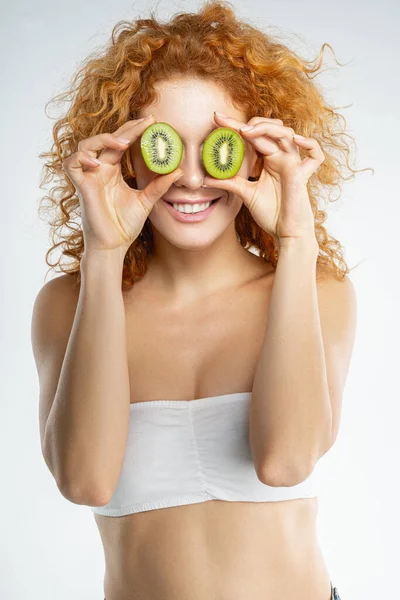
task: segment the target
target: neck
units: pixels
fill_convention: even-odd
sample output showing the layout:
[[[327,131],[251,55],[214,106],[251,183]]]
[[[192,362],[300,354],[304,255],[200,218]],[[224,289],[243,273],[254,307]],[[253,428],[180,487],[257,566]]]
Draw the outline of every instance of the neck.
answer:
[[[148,259],[148,270],[145,277],[168,296],[181,299],[185,303],[190,303],[214,292],[218,292],[241,283],[248,279],[250,270],[254,268],[257,259],[239,243],[233,223],[220,237],[207,247],[185,249],[173,245],[155,230],[153,230],[153,236],[154,244],[153,253]]]

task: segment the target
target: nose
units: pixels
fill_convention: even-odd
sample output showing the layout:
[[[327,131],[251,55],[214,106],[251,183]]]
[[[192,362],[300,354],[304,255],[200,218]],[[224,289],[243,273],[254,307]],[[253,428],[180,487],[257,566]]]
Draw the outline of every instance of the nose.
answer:
[[[203,164],[201,153],[198,146],[192,145],[192,146],[184,148],[182,158],[179,166],[184,172],[183,176],[174,184],[178,187],[186,187],[194,190],[202,186],[204,181],[204,178],[207,173]]]

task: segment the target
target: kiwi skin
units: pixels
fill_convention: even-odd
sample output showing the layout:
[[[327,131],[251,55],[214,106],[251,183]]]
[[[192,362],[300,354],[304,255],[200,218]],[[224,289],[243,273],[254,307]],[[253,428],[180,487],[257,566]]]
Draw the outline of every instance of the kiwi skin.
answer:
[[[181,161],[183,150],[183,145],[180,137],[174,128],[170,125],[164,122],[157,122],[148,126],[142,134],[140,144],[141,152],[146,166],[152,171],[159,174],[167,174],[173,171],[177,168]]]
[[[225,127],[221,127],[212,131],[206,139],[203,146],[202,155],[203,163],[208,173],[213,177],[217,179],[226,179],[234,176],[239,170],[243,161],[245,148],[244,143],[241,137],[235,130]]]

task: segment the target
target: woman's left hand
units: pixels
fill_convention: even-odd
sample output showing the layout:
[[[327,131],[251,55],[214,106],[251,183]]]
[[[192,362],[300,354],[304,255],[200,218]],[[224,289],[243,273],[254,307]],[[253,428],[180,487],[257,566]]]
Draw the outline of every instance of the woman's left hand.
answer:
[[[313,214],[307,189],[307,182],[309,178],[326,159],[317,141],[312,138],[297,139],[292,136],[296,133],[292,128],[284,126],[281,120],[255,116],[247,124],[255,127],[247,132],[243,130],[245,124],[233,118],[224,118],[214,114],[215,121],[222,126],[232,128],[242,135],[243,139],[249,142],[262,157],[263,165],[259,180],[252,182],[238,175],[224,180],[207,176],[203,179],[205,185],[222,189],[237,194],[244,202],[257,224],[265,231],[279,237],[279,241],[289,242],[294,239],[302,238],[316,243]],[[309,151],[309,156],[301,160],[298,145]]]

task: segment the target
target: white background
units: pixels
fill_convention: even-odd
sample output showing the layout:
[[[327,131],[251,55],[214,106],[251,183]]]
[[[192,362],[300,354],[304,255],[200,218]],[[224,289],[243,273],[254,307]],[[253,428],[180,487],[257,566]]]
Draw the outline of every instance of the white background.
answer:
[[[372,600],[398,597],[399,520],[398,486],[399,470],[399,320],[395,305],[399,306],[399,146],[399,5],[396,0],[360,1],[234,0],[238,16],[263,29],[272,25],[286,43],[313,59],[324,42],[331,44],[344,67],[337,67],[327,49],[325,65],[333,68],[316,79],[325,87],[327,99],[346,116],[347,130],[357,141],[356,168],[374,167],[344,186],[341,199],[329,206],[328,231],[343,243],[349,266],[360,265],[349,274],[357,289],[358,313],[357,336],[344,396],[341,426],[335,446],[319,461],[320,503],[318,526],[320,543],[332,580],[343,600]],[[44,257],[50,243],[46,225],[38,219],[39,183],[42,164],[37,155],[50,147],[52,121],[44,113],[45,102],[64,89],[82,59],[107,40],[116,21],[147,16],[154,3],[93,0],[64,2],[35,0],[3,5],[0,25],[2,141],[0,148],[3,214],[1,280],[1,395],[0,438],[1,474],[0,597],[5,600],[103,600],[104,559],[101,541],[90,508],[69,503],[60,493],[41,455],[38,416],[39,385],[31,348],[30,332],[32,307],[48,268]],[[157,14],[166,21],[174,12],[198,10],[199,2],[158,2]],[[56,106],[50,105],[50,116],[56,116]]]

